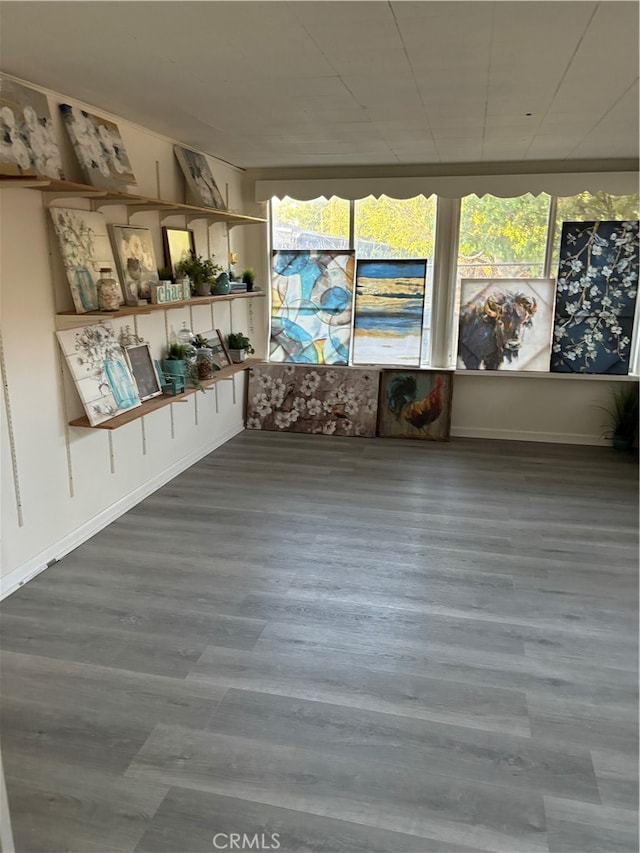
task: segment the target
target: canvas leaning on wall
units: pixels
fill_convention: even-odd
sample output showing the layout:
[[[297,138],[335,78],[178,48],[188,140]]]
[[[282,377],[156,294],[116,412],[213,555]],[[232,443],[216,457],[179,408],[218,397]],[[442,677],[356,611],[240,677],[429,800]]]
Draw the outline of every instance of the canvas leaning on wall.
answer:
[[[551,370],[555,372],[628,375],[638,284],[639,262],[639,222],[630,221],[563,222],[560,251]]]
[[[76,312],[80,314],[99,309],[97,286],[101,268],[110,268],[114,279],[119,280],[109,238],[106,220],[101,213],[68,208],[51,207],[50,212],[60,249]],[[123,304],[124,298],[120,289],[119,302]]]
[[[226,205],[215,181],[207,160],[203,154],[178,145],[174,145],[174,153],[183,172],[187,185],[195,204],[204,207],[208,207],[221,210],[225,209]]]
[[[462,279],[461,287],[457,368],[471,370],[532,371],[549,372],[555,284],[554,279]]]
[[[0,174],[14,176],[25,175],[44,176],[56,179],[64,179],[63,169],[55,133],[50,114],[47,97],[42,93],[20,84],[0,74]]]
[[[382,437],[417,439],[426,439],[446,441],[450,439],[451,406],[453,386],[453,371],[403,370],[382,370],[378,424],[378,434]]]
[[[78,328],[55,332],[91,426],[95,426],[115,416],[140,405],[140,399],[133,377],[127,364],[124,351],[117,340],[114,328],[109,321]]]
[[[119,191],[125,191],[136,186],[136,180],[117,124],[109,120],[67,104],[60,104],[59,108],[63,117],[65,126],[86,181],[93,186]]]
[[[124,286],[127,305],[135,306],[142,300],[149,302],[151,298],[151,285],[159,283],[159,279],[153,245],[151,230],[143,226],[115,225],[111,224],[109,228],[112,240],[119,276]]]

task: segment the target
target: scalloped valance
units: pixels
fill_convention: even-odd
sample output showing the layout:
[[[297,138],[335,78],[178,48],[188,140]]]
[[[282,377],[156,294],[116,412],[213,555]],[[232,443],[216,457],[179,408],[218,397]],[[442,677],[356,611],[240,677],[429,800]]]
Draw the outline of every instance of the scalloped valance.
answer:
[[[299,200],[310,200],[323,196],[327,198],[334,196],[350,200],[361,199],[372,195],[376,197],[383,195],[394,198],[410,198],[421,194],[427,197],[434,194],[444,198],[460,198],[473,194],[480,196],[488,194],[500,197],[514,197],[530,193],[537,196],[541,193],[557,196],[572,196],[585,191],[592,193],[603,192],[618,196],[636,193],[639,187],[639,176],[637,171],[507,174],[482,175],[366,177],[348,178],[344,177],[303,179],[282,178],[255,181],[256,202],[264,202],[275,196],[282,199],[286,196]]]

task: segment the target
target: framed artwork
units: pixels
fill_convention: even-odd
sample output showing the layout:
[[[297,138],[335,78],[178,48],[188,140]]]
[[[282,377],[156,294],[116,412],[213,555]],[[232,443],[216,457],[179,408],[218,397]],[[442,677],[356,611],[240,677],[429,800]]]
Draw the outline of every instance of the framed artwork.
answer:
[[[126,150],[117,125],[113,122],[67,104],[59,104],[67,132],[72,143],[77,158],[87,182],[94,186],[117,191],[126,191],[131,187],[135,187],[136,182]]]
[[[639,254],[639,225],[637,221],[563,222],[561,238],[551,364],[552,372],[623,375],[629,372],[630,351],[638,286]]]
[[[451,404],[453,384],[453,372],[418,370],[391,370],[382,370],[378,424],[378,434],[382,437],[441,440],[446,442],[450,437]]]
[[[272,302],[270,360],[274,362],[287,362],[309,364],[348,364],[351,337],[354,267],[354,251],[345,250],[279,250],[272,253]]]
[[[64,179],[62,164],[49,109],[47,97],[41,93],[0,75],[0,174],[13,176],[26,175],[46,176],[56,179]]]
[[[357,264],[352,355],[352,362],[356,364],[373,364],[419,366],[421,354],[427,260],[360,260]]]
[[[104,216],[100,213],[82,210],[51,207],[50,212],[70,287],[75,309],[78,314],[99,310],[97,291],[97,281],[101,277],[100,269],[106,267],[112,268],[114,278],[118,281],[118,275]],[[120,303],[125,302],[121,290]]]
[[[471,370],[532,371],[549,372],[555,284],[553,279],[462,279],[461,286],[457,367]]]
[[[196,205],[218,209],[225,210],[226,206],[223,198],[212,175],[207,159],[203,154],[178,145],[174,145],[174,152],[186,179],[187,186]]]
[[[115,256],[119,274],[124,285],[126,303],[133,306],[138,305],[140,300],[151,301],[151,284],[159,284],[159,279],[151,234],[151,230],[145,226],[115,225],[111,224],[109,228],[111,234]]]
[[[55,332],[81,399],[90,424],[94,426],[128,410],[140,406],[140,398],[132,375],[127,364],[124,351],[117,340],[113,326],[108,321],[75,329]]]
[[[216,330],[214,335],[207,338],[210,347],[213,351],[215,363],[221,368],[229,366],[232,364],[231,359],[222,334],[220,330]]]
[[[141,343],[124,347],[125,354],[129,368],[135,382],[140,400],[143,401],[162,394],[162,390],[160,380],[156,370],[155,364],[152,358],[149,344]]]
[[[163,226],[162,230],[165,265],[175,276],[175,268],[177,264],[195,254],[195,247],[194,232],[190,229],[175,228]]]
[[[374,369],[342,367],[333,368],[313,365],[269,364],[252,368],[249,372],[246,428],[315,434],[349,436],[374,437],[378,402],[379,371]]]

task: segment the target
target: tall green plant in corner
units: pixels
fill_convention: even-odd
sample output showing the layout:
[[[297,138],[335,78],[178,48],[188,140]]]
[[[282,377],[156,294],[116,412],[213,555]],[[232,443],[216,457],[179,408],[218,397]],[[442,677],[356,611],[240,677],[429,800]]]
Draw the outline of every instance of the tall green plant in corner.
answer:
[[[612,438],[613,446],[619,449],[628,449],[632,447],[638,435],[639,399],[639,385],[635,381],[622,384],[612,389],[610,393],[610,399],[607,405],[599,407],[609,416],[609,423],[606,428],[605,437]]]

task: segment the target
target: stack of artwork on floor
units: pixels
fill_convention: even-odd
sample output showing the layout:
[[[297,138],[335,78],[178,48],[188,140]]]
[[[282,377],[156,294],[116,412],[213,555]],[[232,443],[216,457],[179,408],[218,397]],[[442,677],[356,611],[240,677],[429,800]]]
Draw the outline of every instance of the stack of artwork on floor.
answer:
[[[283,364],[272,364],[254,366],[249,373],[246,425],[248,429],[328,435],[371,437],[376,435],[401,438],[449,440],[453,371],[408,370],[380,370],[366,368]]]

